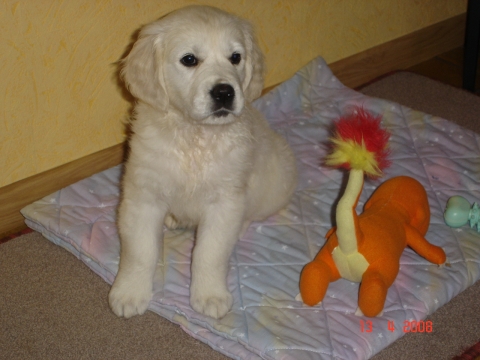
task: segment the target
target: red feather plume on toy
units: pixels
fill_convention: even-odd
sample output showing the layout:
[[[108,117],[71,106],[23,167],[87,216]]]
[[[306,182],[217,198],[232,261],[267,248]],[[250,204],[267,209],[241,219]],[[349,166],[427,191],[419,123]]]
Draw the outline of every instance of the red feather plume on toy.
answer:
[[[380,127],[381,120],[381,116],[375,116],[369,113],[362,108],[356,108],[351,115],[341,118],[335,122],[336,130],[336,134],[331,140],[334,145],[334,150],[331,154],[327,156],[326,164],[330,166],[346,168],[363,170],[368,176],[375,177],[381,176],[382,170],[389,166],[388,156],[390,152],[387,147],[390,134],[385,130]]]

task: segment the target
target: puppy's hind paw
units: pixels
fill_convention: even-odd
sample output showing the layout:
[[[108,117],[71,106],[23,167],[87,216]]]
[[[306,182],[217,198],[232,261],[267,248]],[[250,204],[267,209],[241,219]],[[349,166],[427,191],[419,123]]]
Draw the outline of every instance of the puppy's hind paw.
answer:
[[[173,215],[169,214],[165,217],[164,221],[164,225],[169,229],[172,230],[176,229],[181,226],[180,225],[179,223]]]
[[[216,293],[208,294],[198,294],[192,293],[190,299],[190,303],[193,309],[198,312],[215,319],[219,319],[226,315],[232,306],[233,302],[233,298],[229,291],[224,291]]]

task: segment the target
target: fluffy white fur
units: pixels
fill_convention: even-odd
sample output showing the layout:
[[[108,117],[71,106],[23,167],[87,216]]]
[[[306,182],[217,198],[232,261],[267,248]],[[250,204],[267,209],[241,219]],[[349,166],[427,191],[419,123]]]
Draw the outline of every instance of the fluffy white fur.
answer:
[[[131,152],[125,167],[122,197],[118,215],[118,225],[121,242],[121,254],[119,271],[109,295],[109,303],[114,313],[127,318],[145,312],[152,295],[152,284],[160,249],[164,223],[169,227],[197,227],[195,248],[193,252],[191,269],[190,304],[196,311],[215,318],[223,317],[231,309],[232,297],[226,285],[229,258],[237,240],[251,221],[263,219],[285,207],[296,185],[296,168],[293,155],[285,140],[271,129],[260,113],[250,106],[250,102],[259,96],[263,87],[263,57],[255,41],[251,26],[243,20],[214,8],[193,6],[176,11],[144,27],[130,53],[124,60],[122,75],[131,92],[137,99],[130,143]],[[230,85],[229,103],[223,107],[215,101],[212,91],[219,84]],[[186,55],[196,57],[196,66],[186,66],[182,61]]]

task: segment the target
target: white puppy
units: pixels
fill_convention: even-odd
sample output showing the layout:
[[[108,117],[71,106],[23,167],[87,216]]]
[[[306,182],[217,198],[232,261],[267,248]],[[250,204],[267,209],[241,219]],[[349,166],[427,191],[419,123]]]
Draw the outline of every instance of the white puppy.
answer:
[[[165,223],[169,227],[185,227],[198,226],[191,268],[190,304],[196,311],[215,318],[225,316],[232,304],[232,297],[226,283],[229,259],[236,242],[251,221],[263,219],[278,211],[286,205],[296,186],[296,167],[293,155],[285,140],[271,129],[260,113],[250,106],[250,102],[260,96],[263,86],[263,58],[254,38],[251,26],[243,20],[214,8],[191,6],[174,12],[144,27],[130,53],[124,60],[122,74],[131,92],[137,99],[130,143],[131,152],[125,167],[122,198],[118,214],[118,225],[121,242],[121,253],[119,271],[109,295],[109,303],[115,315],[127,317],[144,313],[152,296],[152,285]]]

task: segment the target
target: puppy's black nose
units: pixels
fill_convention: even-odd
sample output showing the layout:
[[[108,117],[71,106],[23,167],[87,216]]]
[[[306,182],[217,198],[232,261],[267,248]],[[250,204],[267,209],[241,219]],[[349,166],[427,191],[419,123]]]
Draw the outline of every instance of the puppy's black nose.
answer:
[[[219,84],[214,86],[210,93],[210,94],[214,101],[216,110],[218,109],[225,108],[231,110],[235,94],[233,87],[227,84]]]

